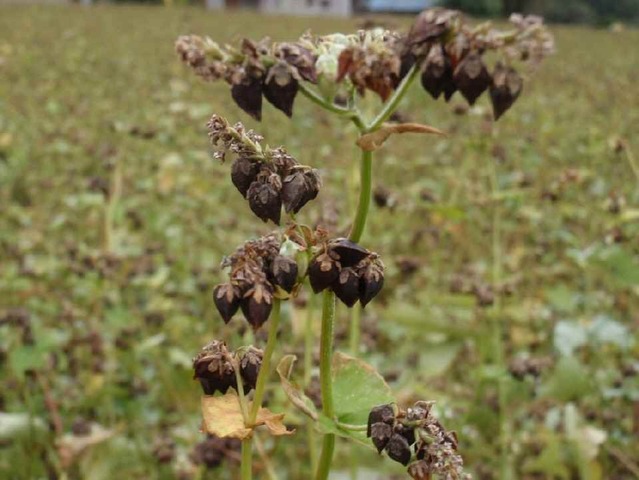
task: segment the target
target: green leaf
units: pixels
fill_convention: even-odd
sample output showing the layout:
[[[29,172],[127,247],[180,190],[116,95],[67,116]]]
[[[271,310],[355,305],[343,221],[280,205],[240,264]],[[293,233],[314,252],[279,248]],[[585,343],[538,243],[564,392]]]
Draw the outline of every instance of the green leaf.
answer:
[[[341,423],[355,425],[366,425],[370,411],[374,406],[391,403],[395,401],[390,388],[381,375],[370,365],[360,360],[341,353],[336,352],[333,357],[332,367],[333,373],[333,396],[336,419]],[[350,437],[365,440],[364,432],[347,431]]]

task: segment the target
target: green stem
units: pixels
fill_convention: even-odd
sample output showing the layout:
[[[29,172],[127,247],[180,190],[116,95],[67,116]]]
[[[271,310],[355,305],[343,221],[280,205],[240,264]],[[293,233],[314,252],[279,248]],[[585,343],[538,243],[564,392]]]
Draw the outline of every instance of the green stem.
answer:
[[[389,100],[385,103],[383,108],[368,126],[366,130],[368,132],[372,132],[380,128],[385,121],[392,115],[399,105],[400,102],[408,90],[420,70],[419,65],[414,65],[404,78],[398,87],[393,93]]]
[[[299,89],[304,96],[314,103],[328,111],[329,111],[343,117],[351,119],[361,132],[365,129],[365,125],[358,111],[354,109],[349,109],[336,105],[320,96],[318,93],[308,87],[304,82],[299,82]]]
[[[360,304],[354,306],[351,310],[350,332],[349,345],[350,351],[353,356],[357,356],[359,352],[360,344],[360,338],[361,334],[360,329],[362,309]]]
[[[372,186],[372,152],[368,151],[362,151],[360,163],[360,190],[358,206],[353,224],[348,238],[354,242],[359,242],[364,230],[370,206]]]
[[[274,351],[277,339],[277,334],[280,318],[280,300],[276,298],[273,301],[273,307],[269,319],[270,324],[267,342],[256,384],[252,407],[249,416],[249,426],[254,425],[256,420],[258,411],[261,406],[265,390],[266,382],[270,372],[270,367],[272,355]]]
[[[501,322],[501,300],[500,289],[502,277],[501,220],[501,206],[499,201],[495,200],[493,206],[492,237],[492,255],[493,259],[492,272],[492,278],[494,298],[492,317],[492,337],[494,356],[494,361],[500,372],[497,382],[499,433],[498,431],[500,458],[500,480],[510,480],[513,476],[513,469],[509,442],[510,434],[510,424],[506,410],[507,404],[504,373],[506,369],[504,354],[503,330],[504,326]],[[492,197],[497,200],[499,192],[499,188],[496,162],[492,162],[491,181]]]
[[[335,296],[333,292],[327,289],[323,294],[322,319],[320,346],[320,376],[322,403],[323,415],[332,420],[335,414],[334,410],[331,367],[335,305]],[[316,473],[315,480],[326,480],[330,471],[335,444],[335,434],[324,435],[321,455],[319,461],[319,465]]]
[[[252,480],[252,438],[248,438],[243,440],[242,439],[241,450],[241,480]]]

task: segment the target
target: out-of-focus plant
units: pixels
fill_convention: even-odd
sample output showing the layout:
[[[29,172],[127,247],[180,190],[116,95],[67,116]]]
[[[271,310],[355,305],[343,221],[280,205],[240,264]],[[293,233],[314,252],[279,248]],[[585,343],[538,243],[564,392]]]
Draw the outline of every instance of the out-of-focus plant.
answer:
[[[447,431],[433,416],[430,402],[419,402],[405,410],[395,405],[389,388],[373,368],[354,358],[332,353],[336,297],[348,307],[367,305],[384,287],[384,266],[379,255],[359,245],[367,220],[371,198],[373,155],[391,136],[404,133],[445,134],[440,129],[417,123],[386,124],[416,78],[433,98],[449,100],[458,90],[471,106],[483,93],[489,92],[495,121],[510,109],[522,91],[524,81],[517,68],[522,64],[536,64],[553,50],[553,40],[539,17],[512,16],[513,29],[498,32],[487,23],[471,27],[456,10],[432,9],[420,13],[407,34],[380,29],[322,36],[305,35],[293,42],[252,41],[245,38],[238,47],[222,46],[207,37],[181,36],[175,45],[180,58],[206,81],[225,80],[231,87],[231,95],[238,106],[256,120],[261,120],[264,99],[291,118],[298,93],[340,118],[352,121],[360,135],[356,142],[361,150],[359,200],[348,238],[340,238],[320,227],[312,228],[298,221],[296,214],[320,193],[321,181],[317,169],[301,164],[282,147],[270,148],[259,134],[214,114],[208,125],[215,157],[222,161],[232,155],[231,180],[255,215],[265,222],[282,223],[282,207],[286,215],[286,226],[268,235],[248,241],[222,262],[230,279],[214,289],[214,301],[225,323],[239,310],[256,331],[268,321],[268,338],[264,351],[248,345],[231,352],[223,341],[213,340],[194,360],[195,377],[200,381],[205,395],[202,401],[205,430],[212,435],[242,439],[242,479],[251,479],[254,429],[263,425],[272,435],[291,435],[282,422],[283,417],[262,407],[279,325],[281,302],[297,295],[307,281],[315,294],[323,293],[320,344],[321,413],[289,378],[294,358],[284,357],[277,368],[283,388],[292,403],[313,421],[324,438],[315,476],[319,480],[327,478],[331,467],[336,435],[362,441],[364,431],[379,452],[406,466],[413,479],[465,478],[456,434]],[[357,105],[368,89],[378,95],[383,105],[374,117],[366,120]]]

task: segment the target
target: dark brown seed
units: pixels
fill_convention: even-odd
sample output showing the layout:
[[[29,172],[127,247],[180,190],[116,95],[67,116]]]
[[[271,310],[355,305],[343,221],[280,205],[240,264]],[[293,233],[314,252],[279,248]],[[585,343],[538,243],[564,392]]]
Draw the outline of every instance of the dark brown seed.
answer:
[[[271,272],[274,284],[280,287],[285,291],[289,293],[292,291],[297,282],[298,270],[297,263],[292,258],[281,255],[277,255],[273,260],[271,264]]]
[[[308,269],[308,273],[311,286],[314,292],[318,293],[324,290],[333,284],[336,280],[338,278],[341,267],[340,263],[331,258],[328,254],[324,253],[314,258],[311,262]]]
[[[492,84],[490,87],[490,94],[495,120],[497,120],[512,106],[519,96],[523,87],[523,80],[516,70],[511,67],[506,67],[502,64],[498,63],[493,74]]]
[[[447,101],[451,98],[456,89],[453,79],[453,70],[450,61],[441,46],[437,45],[432,47],[425,61],[421,76],[421,83],[424,89],[436,100],[443,92]]]
[[[392,427],[385,423],[380,422],[372,424],[370,431],[370,436],[374,445],[377,449],[378,453],[381,453],[383,449],[387,446],[392,435]]]
[[[357,265],[362,260],[368,256],[370,252],[356,243],[344,238],[338,238],[332,241],[331,241],[328,247],[330,251],[338,255],[338,259],[343,267],[349,267]]]
[[[232,98],[240,108],[252,117],[259,121],[261,120],[262,102],[262,79],[245,76],[240,83],[234,84],[231,89]]]
[[[243,380],[245,393],[246,393],[255,388],[260,369],[262,364],[263,356],[263,351],[253,347],[249,347],[249,349],[245,352],[240,361],[240,374]]]
[[[394,434],[390,439],[387,444],[385,448],[387,453],[390,458],[406,466],[407,466],[411,459],[411,451],[410,446],[407,441],[402,435],[398,434]]]
[[[231,174],[232,183],[246,199],[247,192],[250,186],[256,179],[261,167],[259,162],[243,157],[239,157],[232,163]]]
[[[321,180],[316,169],[308,169],[306,170],[297,170],[287,176],[283,181],[282,194],[282,201],[286,211],[296,213],[307,203],[312,200],[318,195],[321,184]]]
[[[262,283],[254,286],[249,290],[245,294],[241,301],[241,306],[242,312],[247,321],[253,326],[254,330],[259,329],[267,320],[271,311],[273,303],[273,287],[267,283]]]
[[[398,425],[396,432],[406,439],[406,440],[409,445],[413,445],[414,444],[416,439],[415,437],[415,433],[414,428],[405,426],[403,425]]]
[[[342,269],[336,281],[332,285],[332,290],[341,301],[349,308],[353,306],[359,299],[359,278],[353,268],[348,267]]]
[[[282,207],[280,192],[270,183],[264,181],[256,180],[250,186],[247,192],[247,198],[251,209],[259,218],[265,222],[271,220],[279,226],[281,214],[281,205]]]
[[[367,437],[371,437],[371,426],[376,423],[385,423],[392,426],[395,421],[395,412],[392,404],[383,404],[372,408],[369,414],[367,425]]]
[[[467,55],[459,64],[455,70],[453,77],[456,86],[470,105],[473,105],[477,99],[492,84],[492,79],[480,55],[476,52],[472,52]]]
[[[299,88],[298,81],[292,77],[289,67],[283,60],[271,67],[267,75],[263,89],[265,98],[275,107],[285,113],[288,117],[292,117],[293,104]]]
[[[225,323],[228,323],[239,308],[240,304],[240,293],[238,288],[228,283],[218,285],[214,288],[213,295],[215,304]]]
[[[362,307],[366,306],[382,289],[384,282],[384,267],[380,260],[377,259],[368,263],[361,262],[365,265],[359,265],[357,269],[360,280],[360,300]]]

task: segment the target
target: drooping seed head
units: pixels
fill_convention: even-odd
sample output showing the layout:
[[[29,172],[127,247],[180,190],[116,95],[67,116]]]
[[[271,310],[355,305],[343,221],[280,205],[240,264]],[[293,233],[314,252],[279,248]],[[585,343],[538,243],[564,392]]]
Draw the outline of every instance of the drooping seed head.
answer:
[[[353,306],[359,299],[359,286],[360,280],[353,268],[347,267],[342,269],[338,276],[337,280],[331,285],[332,290],[341,301],[349,308]]]
[[[255,388],[260,369],[262,364],[263,356],[263,351],[251,346],[243,354],[240,361],[240,374],[243,380],[245,393],[246,393]]]
[[[214,302],[225,323],[228,323],[239,308],[241,296],[238,288],[229,283],[217,285],[214,289],[213,294]]]
[[[315,257],[311,262],[308,269],[310,283],[312,288],[315,293],[319,293],[330,286],[335,282],[339,275],[341,268],[340,262],[331,257],[328,253],[324,252]]]
[[[480,55],[476,52],[471,52],[462,60],[454,71],[453,78],[456,86],[470,105],[474,105],[475,102],[483,92],[487,90],[491,84],[492,80],[490,75]]]
[[[280,287],[289,294],[290,294],[297,282],[298,272],[298,266],[294,259],[281,255],[277,255],[271,263],[271,274],[274,284]]]
[[[259,162],[245,157],[239,157],[232,163],[231,174],[231,180],[234,185],[242,195],[246,198],[249,187],[256,179],[261,167]]]
[[[267,282],[254,284],[244,295],[241,301],[241,306],[242,312],[246,319],[252,326],[254,330],[259,329],[267,320],[270,314],[273,304],[273,287]]]
[[[390,458],[406,466],[410,461],[412,456],[410,446],[406,439],[401,435],[395,432],[386,445],[385,449],[389,457]]]
[[[489,91],[493,108],[494,116],[496,121],[512,106],[519,96],[523,88],[523,80],[516,70],[511,67],[506,67],[501,62],[497,64],[493,73],[492,83]]]

